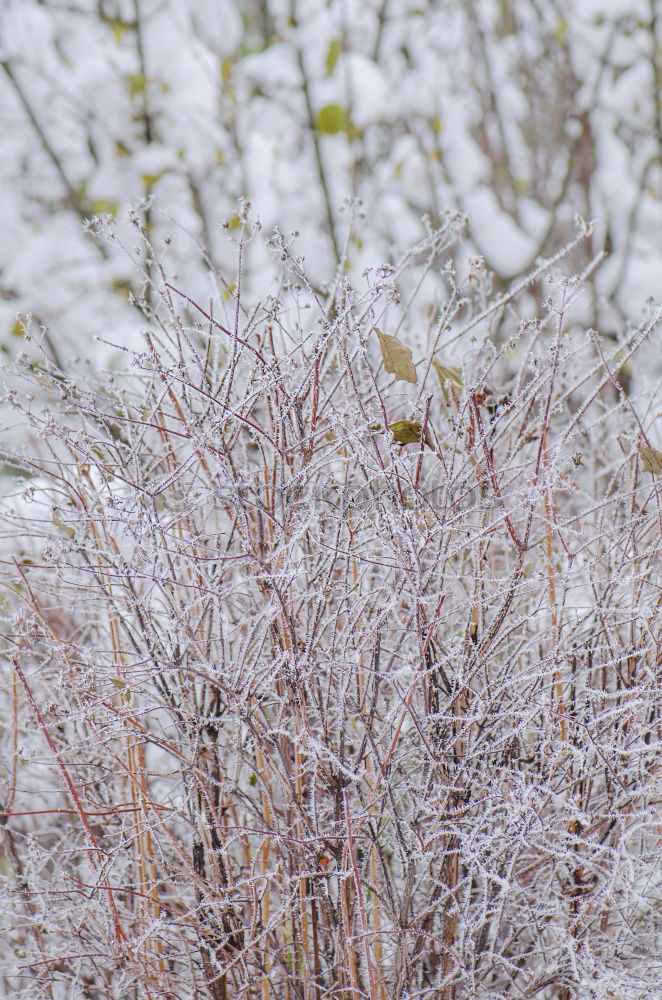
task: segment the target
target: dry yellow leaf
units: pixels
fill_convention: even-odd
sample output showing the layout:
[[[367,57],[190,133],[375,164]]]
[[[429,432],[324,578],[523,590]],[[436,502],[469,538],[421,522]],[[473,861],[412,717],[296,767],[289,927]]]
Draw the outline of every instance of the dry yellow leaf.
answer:
[[[384,333],[376,327],[374,328],[378,336],[383,360],[387,372],[395,375],[396,379],[403,380],[416,384],[417,380],[416,371],[412,361],[412,352],[395,337]]]
[[[639,450],[639,453],[643,463],[644,469],[654,475],[657,476],[662,474],[662,451],[646,445],[642,445]]]
[[[58,508],[53,508],[52,520],[55,525],[71,539],[75,538],[75,532],[74,528],[64,522],[59,515],[59,511]]]
[[[450,405],[452,396],[459,400],[461,395],[463,386],[462,373],[459,368],[452,366],[445,366],[433,359],[432,364],[437,374],[446,404]]]

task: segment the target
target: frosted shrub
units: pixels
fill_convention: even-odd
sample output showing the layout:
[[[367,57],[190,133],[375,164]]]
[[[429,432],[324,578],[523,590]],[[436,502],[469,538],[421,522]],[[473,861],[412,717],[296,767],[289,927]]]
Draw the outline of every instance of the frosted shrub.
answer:
[[[637,364],[638,350],[658,329],[660,310],[611,343],[581,326],[581,280],[561,276],[562,255],[498,299],[479,259],[460,281],[453,268],[460,223],[450,218],[393,266],[367,272],[359,288],[339,276],[327,294],[313,288],[287,240],[271,241],[284,273],[277,295],[255,304],[241,298],[241,258],[231,296],[196,304],[155,263],[141,338],[112,375],[71,374],[38,352],[7,375],[6,395],[24,429],[3,460],[15,471],[13,496],[3,502],[3,716],[2,995],[35,998],[364,998],[640,998],[655,996],[655,902],[660,890],[653,835],[660,675],[660,454],[650,434],[658,399]]]

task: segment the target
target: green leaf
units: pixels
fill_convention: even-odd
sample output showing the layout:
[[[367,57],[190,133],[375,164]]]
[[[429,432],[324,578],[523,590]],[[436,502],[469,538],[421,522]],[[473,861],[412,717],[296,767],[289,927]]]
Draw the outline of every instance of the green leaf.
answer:
[[[320,109],[317,118],[316,128],[319,133],[325,135],[334,135],[347,130],[349,125],[347,113],[343,108],[336,104],[329,104]]]
[[[432,364],[437,374],[444,398],[447,405],[451,405],[452,398],[459,400],[463,389],[462,373],[459,368],[452,366],[445,366],[433,359]]]
[[[112,289],[126,301],[130,300],[131,296],[136,294],[130,279],[117,277],[118,278],[113,279],[111,285]]]
[[[97,199],[92,202],[90,207],[93,213],[97,215],[109,214],[115,218],[117,215],[119,206],[117,201],[110,199]]]
[[[422,428],[420,423],[414,421],[400,420],[388,425],[393,434],[393,441],[403,446],[410,443],[419,443],[421,438]]]
[[[0,476],[7,476],[23,480],[33,478],[37,473],[12,462],[8,462],[0,464]]]
[[[558,22],[554,33],[554,37],[557,43],[562,46],[564,45],[567,39],[568,29],[568,21],[566,17],[561,17]]]
[[[325,64],[327,77],[332,75],[342,50],[342,44],[340,40],[334,39],[329,44],[327,52]]]
[[[146,189],[150,189],[155,186],[163,175],[165,171],[161,171],[161,172],[153,174],[147,173],[142,174],[141,178]]]
[[[646,445],[642,445],[639,450],[639,454],[641,458],[645,470],[656,476],[662,475],[662,451]]]
[[[395,375],[396,379],[403,380],[417,385],[417,377],[415,368],[412,362],[412,352],[395,337],[384,333],[375,326],[374,329],[378,336],[383,360],[386,371]]]
[[[148,81],[147,75],[142,73],[134,73],[128,75],[129,94],[132,101],[139,97],[144,97],[146,92]]]
[[[114,38],[116,44],[120,45],[129,26],[128,23],[117,17],[108,23],[112,31]]]

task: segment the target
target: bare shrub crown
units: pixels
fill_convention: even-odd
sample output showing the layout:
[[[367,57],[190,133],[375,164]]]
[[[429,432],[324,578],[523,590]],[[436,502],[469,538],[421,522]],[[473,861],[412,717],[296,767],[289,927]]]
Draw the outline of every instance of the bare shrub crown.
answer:
[[[284,271],[273,298],[249,305],[241,294],[243,248],[253,225],[246,205],[237,241],[238,273],[211,305],[190,300],[153,249],[142,339],[113,374],[71,373],[37,351],[7,376],[6,398],[30,433],[30,445],[6,449],[17,496],[3,501],[4,686],[12,695],[3,717],[6,769],[2,776],[3,984],[15,997],[343,999],[654,998],[656,986],[655,900],[660,888],[654,840],[660,681],[660,479],[662,460],[650,427],[659,398],[636,367],[639,347],[658,331],[659,309],[613,342],[581,327],[581,279],[561,275],[573,246],[498,296],[481,261],[471,260],[461,281],[453,268],[461,220],[451,216],[396,263],[366,272],[358,289],[340,273],[327,292],[311,286],[293,241],[277,235],[270,243]]]

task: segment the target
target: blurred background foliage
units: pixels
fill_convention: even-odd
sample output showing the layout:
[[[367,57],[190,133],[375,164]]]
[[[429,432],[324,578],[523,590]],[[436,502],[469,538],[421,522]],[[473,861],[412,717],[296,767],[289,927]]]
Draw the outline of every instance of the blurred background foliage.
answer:
[[[21,312],[47,328],[52,352],[89,352],[90,336],[112,328],[114,337],[131,341],[136,323],[136,233],[126,226],[126,254],[84,230],[84,219],[110,214],[122,227],[129,205],[138,205],[155,247],[169,234],[168,268],[193,295],[209,296],[208,268],[232,274],[239,199],[248,198],[266,230],[297,231],[308,274],[322,285],[340,260],[350,276],[385,260],[423,235],[423,215],[435,226],[448,210],[467,214],[466,238],[457,254],[481,254],[497,285],[506,287],[573,236],[575,214],[598,221],[593,238],[570,263],[577,271],[601,248],[609,258],[589,281],[588,322],[610,336],[626,317],[639,314],[658,282],[662,252],[662,60],[659,0],[581,0],[360,0],[2,0],[0,18],[0,83],[3,144],[0,149],[0,348],[11,357],[22,349]],[[274,268],[257,242],[247,250],[246,281],[256,295],[267,291]],[[356,222],[356,198],[361,200],[363,216]]]

